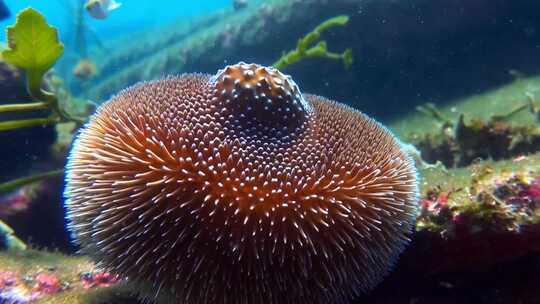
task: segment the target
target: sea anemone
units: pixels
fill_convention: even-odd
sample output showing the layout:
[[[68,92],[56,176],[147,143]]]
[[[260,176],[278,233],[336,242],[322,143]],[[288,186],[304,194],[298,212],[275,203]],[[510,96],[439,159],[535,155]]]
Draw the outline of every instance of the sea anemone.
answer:
[[[349,107],[321,97],[301,93],[294,80],[275,69],[252,64],[239,63],[225,68],[215,75],[189,74],[137,85],[122,92],[100,107],[75,140],[67,168],[66,206],[70,229],[82,250],[108,269],[125,277],[139,288],[144,296],[179,303],[345,303],[372,287],[387,273],[406,244],[417,210],[417,178],[414,166],[396,138],[385,128],[365,115]]]

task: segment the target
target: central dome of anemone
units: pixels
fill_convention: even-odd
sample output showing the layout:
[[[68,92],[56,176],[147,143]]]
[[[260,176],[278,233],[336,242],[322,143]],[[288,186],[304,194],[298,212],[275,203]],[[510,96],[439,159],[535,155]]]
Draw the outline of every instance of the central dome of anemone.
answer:
[[[415,168],[397,139],[385,128],[365,115],[345,105],[317,96],[302,94],[293,80],[275,69],[252,64],[239,63],[219,71],[216,75],[190,74],[137,85],[122,92],[100,107],[75,141],[67,167],[66,206],[70,229],[83,251],[112,271],[124,276],[141,291],[142,296],[170,303],[347,303],[379,282],[387,273],[406,243],[416,215],[418,186]]]

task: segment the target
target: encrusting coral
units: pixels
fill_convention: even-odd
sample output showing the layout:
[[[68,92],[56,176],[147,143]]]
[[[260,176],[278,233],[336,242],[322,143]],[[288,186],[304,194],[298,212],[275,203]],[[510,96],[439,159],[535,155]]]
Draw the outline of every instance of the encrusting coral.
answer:
[[[219,71],[216,75],[190,74],[138,85],[124,91],[98,109],[75,142],[67,164],[66,208],[71,230],[84,251],[112,271],[127,277],[142,290],[143,296],[181,303],[343,303],[376,285],[388,271],[406,244],[416,216],[418,189],[416,171],[412,162],[398,140],[385,128],[358,111],[322,97],[302,93],[292,79],[275,69],[252,64],[239,63]]]

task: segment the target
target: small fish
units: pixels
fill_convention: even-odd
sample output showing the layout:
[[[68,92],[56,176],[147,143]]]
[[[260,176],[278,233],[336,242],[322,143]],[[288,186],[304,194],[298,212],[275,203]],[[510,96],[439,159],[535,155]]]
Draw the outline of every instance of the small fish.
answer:
[[[109,14],[112,10],[116,9],[122,5],[114,0],[88,0],[85,5],[85,8],[92,17],[96,19],[103,19],[107,18]]]
[[[77,64],[74,68],[73,71],[73,75],[78,78],[78,79],[83,81],[91,78],[97,74],[97,68],[95,64],[89,59],[83,58]]]
[[[10,12],[7,6],[4,2],[3,0],[0,0],[0,20],[2,20],[10,17]]]

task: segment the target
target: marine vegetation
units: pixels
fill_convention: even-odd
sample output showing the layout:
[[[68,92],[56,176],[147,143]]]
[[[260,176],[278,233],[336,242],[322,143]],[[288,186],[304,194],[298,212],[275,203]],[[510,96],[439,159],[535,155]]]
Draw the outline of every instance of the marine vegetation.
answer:
[[[313,45],[316,41],[320,39],[322,32],[332,27],[339,26],[343,26],[347,24],[349,20],[349,16],[341,15],[329,19],[323,22],[312,31],[298,41],[296,49],[290,51],[282,55],[272,66],[278,69],[282,69],[287,66],[306,58],[319,57],[335,60],[342,60],[346,69],[350,68],[353,62],[352,50],[349,48],[340,54],[327,51],[327,45],[326,41],[320,41]]]
[[[484,164],[475,167],[470,183],[463,187],[452,187],[437,185],[428,190],[422,200],[422,210],[417,223],[417,230],[428,230],[441,233],[445,237],[459,238],[464,234],[472,234],[484,231],[504,233],[505,232],[519,232],[524,225],[532,225],[540,222],[540,173],[532,171],[516,171],[496,172],[490,165]]]
[[[0,234],[4,236],[4,242],[6,246],[9,250],[23,250],[27,249],[27,245],[15,235],[13,229],[6,224],[6,223],[1,220],[0,221]]]
[[[528,110],[536,116],[538,112],[533,98],[528,95],[526,103],[517,107],[505,115],[494,115],[487,121],[475,118],[467,122],[464,114],[461,114],[455,122],[448,119],[432,104],[427,104],[416,108],[421,112],[440,122],[441,126],[440,132],[435,134],[413,135],[409,136],[408,141],[418,148],[424,160],[428,162],[440,161],[447,167],[466,166],[478,159],[492,159],[497,160],[515,157],[540,150],[540,126],[536,124],[513,124],[509,122],[516,114]]]
[[[418,182],[414,164],[395,137],[385,128],[367,116],[349,107],[322,97],[302,93],[290,77],[273,68],[241,62],[218,71],[216,75],[189,74],[137,85],[121,92],[100,107],[74,143],[67,167],[65,198],[70,228],[82,251],[112,271],[128,278],[144,296],[171,303],[343,303],[370,289],[382,280],[406,245],[416,217],[418,197]]]
[[[73,122],[79,125],[85,121],[87,113],[72,113],[70,105],[62,103],[57,90],[52,92],[47,90],[44,79],[46,74],[62,54],[64,46],[59,42],[56,29],[48,25],[43,16],[37,11],[30,7],[18,13],[16,24],[7,28],[8,47],[1,52],[2,59],[6,62],[25,71],[26,75],[26,86],[29,94],[34,101],[0,105],[0,113],[10,113],[40,110],[48,110],[51,114],[43,118],[20,119],[4,121],[0,121],[0,131],[5,131],[23,128],[55,124],[63,122]],[[44,177],[61,174],[60,170],[5,183],[0,185],[0,192],[9,191],[18,186],[35,181]],[[48,85],[54,87],[53,82]]]
[[[15,113],[39,110],[49,110],[50,114],[46,117],[0,121],[0,131],[5,131],[31,127],[55,124],[63,122],[74,122],[80,125],[86,118],[75,115],[66,110],[55,93],[44,88],[44,81],[45,75],[63,53],[63,45],[59,42],[56,29],[48,25],[42,15],[31,7],[18,13],[15,25],[7,28],[8,47],[1,52],[1,59],[8,63],[25,71],[26,75],[26,88],[34,101],[0,105],[0,113]],[[13,180],[0,185],[0,193],[8,192],[18,187],[46,178],[63,174],[63,170],[55,170],[38,174]],[[13,230],[4,223],[0,222],[1,226],[0,233],[6,237],[8,247],[22,249],[26,248],[18,238],[13,235]]]
[[[57,30],[49,26],[42,15],[31,7],[18,14],[16,24],[7,28],[8,48],[2,51],[2,58],[8,63],[25,70],[27,89],[34,102],[30,103],[5,104],[0,106],[0,112],[15,112],[48,109],[52,112],[48,117],[0,122],[0,131],[58,123],[62,121],[75,121],[83,123],[84,119],[73,115],[65,111],[55,95],[42,87],[44,76],[62,54],[64,46],[58,41]]]
[[[535,257],[540,249],[539,241],[540,237],[540,154],[534,154],[513,160],[489,161],[480,161],[466,168],[450,169],[446,172],[432,169],[422,171],[424,181],[421,196],[421,210],[417,219],[416,232],[414,236],[415,245],[407,254],[403,261],[416,273],[426,276],[435,276],[441,273],[453,273],[461,271],[465,274],[470,274],[476,269],[481,271],[489,266],[531,256]]]

